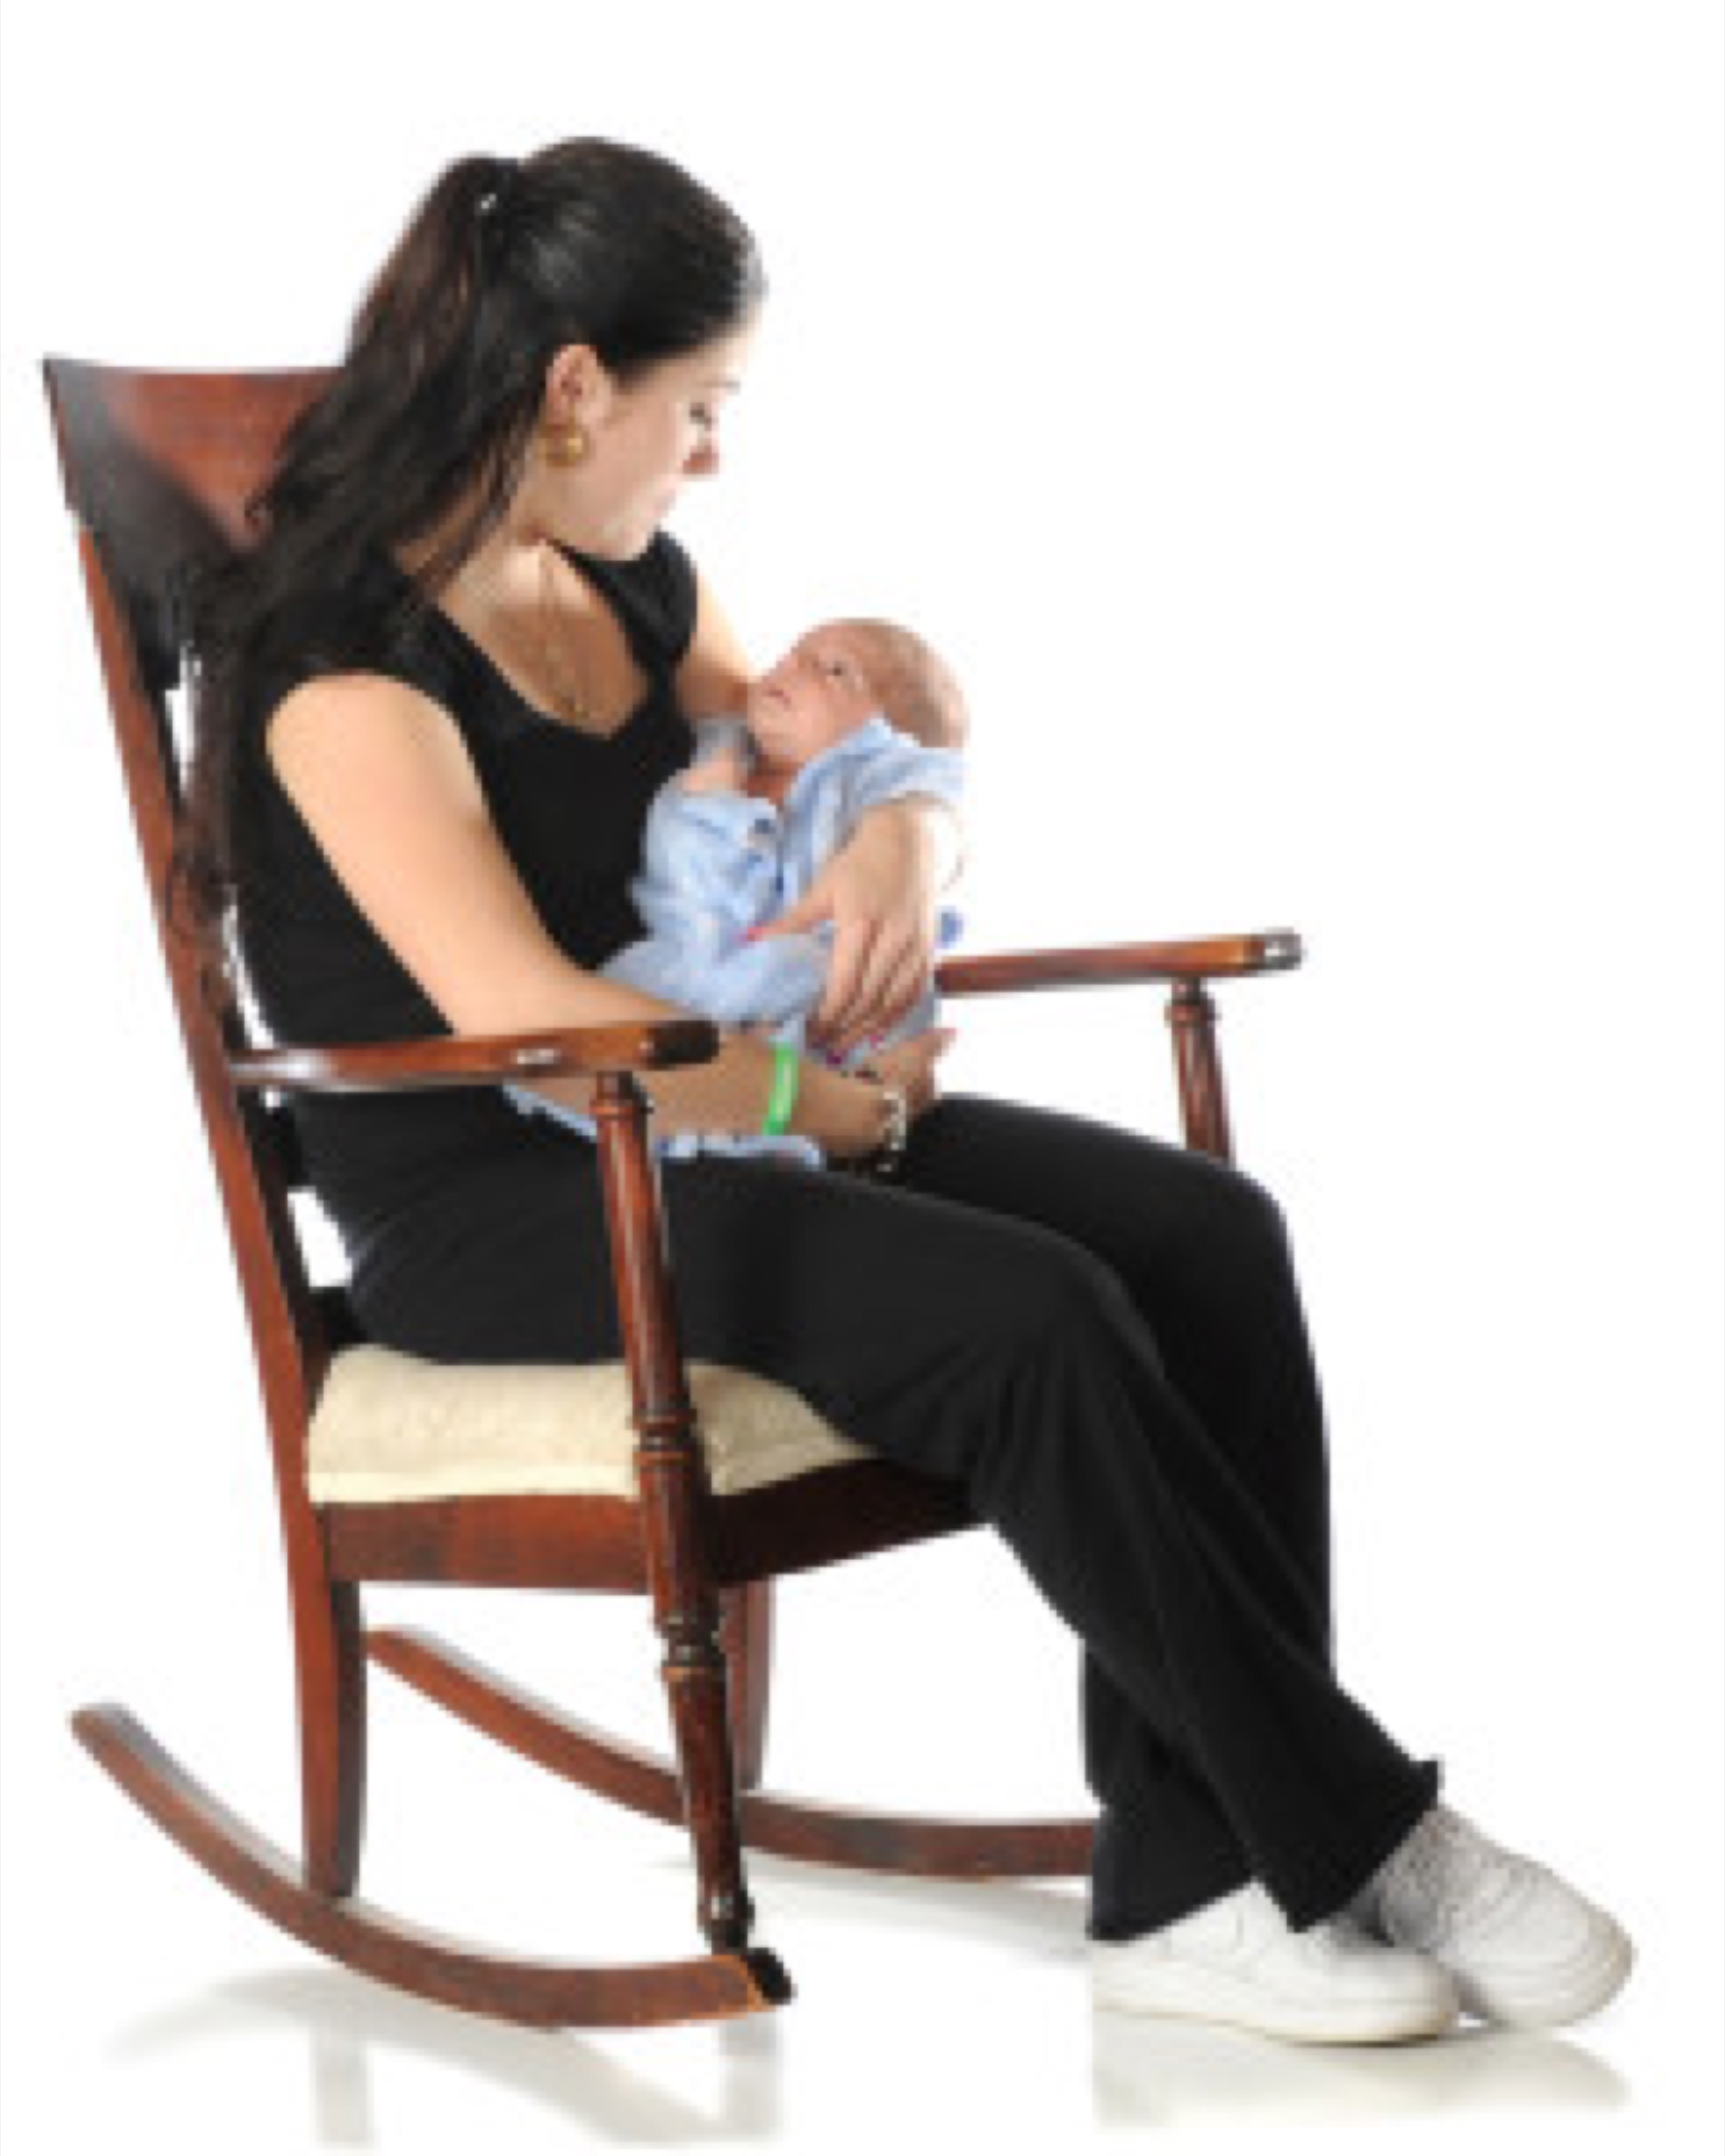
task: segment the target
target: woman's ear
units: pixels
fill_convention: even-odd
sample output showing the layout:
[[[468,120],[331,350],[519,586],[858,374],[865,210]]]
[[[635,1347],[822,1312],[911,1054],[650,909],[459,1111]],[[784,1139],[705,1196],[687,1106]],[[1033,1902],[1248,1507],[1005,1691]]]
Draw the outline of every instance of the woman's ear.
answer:
[[[542,416],[546,424],[564,428],[572,423],[588,428],[603,418],[615,394],[615,382],[591,345],[572,344],[560,348],[547,363]]]

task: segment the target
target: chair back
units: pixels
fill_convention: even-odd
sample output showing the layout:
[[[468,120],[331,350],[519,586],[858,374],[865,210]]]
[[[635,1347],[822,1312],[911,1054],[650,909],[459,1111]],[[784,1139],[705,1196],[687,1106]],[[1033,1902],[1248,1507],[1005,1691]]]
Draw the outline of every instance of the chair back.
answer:
[[[232,1081],[228,1055],[248,1045],[241,1007],[228,969],[210,963],[173,901],[172,867],[191,742],[182,683],[187,635],[184,595],[194,571],[248,543],[248,504],[265,480],[285,431],[327,377],[316,372],[224,375],[139,372],[55,358],[44,363],[49,397],[121,758],[157,927],[218,1182],[251,1327],[284,1505],[305,1507],[303,1448],[311,1407],[341,1328],[341,1298],[312,1288],[288,1195],[302,1180],[290,1118]]]

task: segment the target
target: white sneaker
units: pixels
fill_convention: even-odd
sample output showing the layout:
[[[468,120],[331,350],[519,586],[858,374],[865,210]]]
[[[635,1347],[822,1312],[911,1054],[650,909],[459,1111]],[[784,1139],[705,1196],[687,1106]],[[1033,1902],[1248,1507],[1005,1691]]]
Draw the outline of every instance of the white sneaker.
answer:
[[[1465,2010],[1483,2020],[1522,2027],[1551,2026],[1576,2020],[1602,2007],[1622,1986],[1635,1958],[1630,1939],[1611,1917],[1538,1864],[1498,1847],[1446,1806],[1430,1810],[1353,1905],[1353,1915],[1376,1936],[1432,1956],[1453,1976]]]
[[[1093,2001],[1103,2008],[1229,2024],[1266,2035],[1309,2043],[1381,2043],[1435,2035],[1451,2025],[1459,2010],[1455,1987],[1438,1964],[1420,1954],[1374,1942],[1347,1917],[1337,1917],[1296,1933],[1255,1881],[1154,1933],[1124,1942],[1091,1942]]]

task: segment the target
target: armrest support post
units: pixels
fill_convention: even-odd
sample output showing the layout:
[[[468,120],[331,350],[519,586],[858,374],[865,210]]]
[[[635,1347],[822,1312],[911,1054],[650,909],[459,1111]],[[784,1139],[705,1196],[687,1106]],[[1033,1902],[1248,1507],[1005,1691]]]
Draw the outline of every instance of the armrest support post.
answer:
[[[1221,1066],[1216,1040],[1214,1005],[1202,981],[1185,980],[1177,983],[1168,1000],[1167,1014],[1172,1034],[1184,1133],[1188,1147],[1231,1163],[1234,1156]]]
[[[685,1806],[700,1793],[700,1809],[689,1819],[698,1873],[698,1921],[716,1952],[746,1948],[752,1915],[743,1879],[728,1712],[726,1666],[720,1636],[720,1608],[709,1555],[709,1489],[679,1337],[657,1171],[649,1147],[647,1096],[631,1072],[611,1070],[600,1075],[593,1101],[617,1300],[638,1440],[635,1455],[645,1559],[655,1624],[666,1645],[661,1671],[666,1686]]]

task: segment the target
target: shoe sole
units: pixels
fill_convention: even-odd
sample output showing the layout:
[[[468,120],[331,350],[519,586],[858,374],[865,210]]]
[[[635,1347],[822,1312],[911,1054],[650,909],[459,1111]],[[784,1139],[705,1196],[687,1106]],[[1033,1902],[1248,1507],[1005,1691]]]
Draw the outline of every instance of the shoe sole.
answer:
[[[1312,2005],[1271,1998],[1250,1983],[1232,1981],[1220,1972],[1168,1969],[1166,1983],[1157,1982],[1158,1971],[1137,1969],[1129,1980],[1099,1973],[1092,1976],[1092,2003],[1102,2010],[1224,2025],[1296,2042],[1361,2046],[1405,2042],[1440,2035],[1454,2025],[1459,2010],[1458,1999],[1426,1997],[1395,2001],[1327,2002]]]

